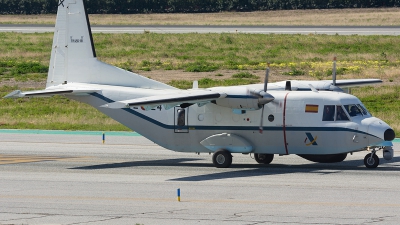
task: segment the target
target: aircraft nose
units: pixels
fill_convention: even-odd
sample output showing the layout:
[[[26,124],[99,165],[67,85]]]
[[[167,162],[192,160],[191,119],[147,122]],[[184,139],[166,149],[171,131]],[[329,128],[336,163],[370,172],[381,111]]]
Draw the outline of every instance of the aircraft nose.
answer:
[[[393,129],[387,129],[384,133],[384,140],[387,141],[392,141],[395,137],[395,133]]]

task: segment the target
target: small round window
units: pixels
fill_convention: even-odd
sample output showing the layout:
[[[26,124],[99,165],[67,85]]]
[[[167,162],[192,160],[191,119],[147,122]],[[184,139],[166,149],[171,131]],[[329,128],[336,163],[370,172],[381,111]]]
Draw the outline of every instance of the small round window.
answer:
[[[275,121],[274,120],[274,116],[272,114],[268,116],[268,120],[271,122]]]

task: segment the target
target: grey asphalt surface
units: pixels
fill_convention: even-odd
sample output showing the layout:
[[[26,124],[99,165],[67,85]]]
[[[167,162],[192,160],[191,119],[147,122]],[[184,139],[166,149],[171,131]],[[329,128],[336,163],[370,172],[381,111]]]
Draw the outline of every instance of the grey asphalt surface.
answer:
[[[146,32],[159,33],[235,33],[282,34],[308,34],[349,35],[400,35],[400,27],[396,26],[198,26],[176,25],[138,25],[136,26],[92,26],[92,33],[142,33]],[[0,24],[0,32],[12,32],[33,33],[54,32],[54,25],[20,25]]]
[[[248,155],[235,154],[231,168],[221,169],[213,168],[209,154],[177,153],[162,148],[142,137],[106,136],[106,141],[103,145],[101,136],[85,135],[35,134],[12,134],[0,133],[0,224],[186,224],[398,224],[400,220],[400,150],[400,143],[395,144],[395,158],[391,161],[385,161],[379,151],[381,163],[377,169],[366,169],[363,164],[363,159],[367,151],[349,155],[343,163],[325,164],[312,163],[294,155],[284,156],[276,156],[271,165],[259,165]],[[177,200],[177,188],[181,190],[181,202]]]

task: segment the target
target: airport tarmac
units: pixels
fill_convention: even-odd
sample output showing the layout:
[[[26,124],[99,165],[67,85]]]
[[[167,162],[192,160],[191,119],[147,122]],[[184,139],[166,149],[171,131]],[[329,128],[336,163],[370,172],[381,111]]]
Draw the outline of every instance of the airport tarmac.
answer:
[[[344,162],[332,164],[321,164],[309,162],[295,155],[283,156],[276,156],[271,165],[259,165],[248,155],[234,154],[232,168],[217,169],[213,166],[210,154],[177,153],[162,148],[141,136],[131,135],[107,134],[103,145],[101,133],[68,133],[0,132],[0,224],[202,224],[398,224],[400,220],[400,143],[395,143],[395,158],[391,161],[385,161],[382,157],[382,153],[378,152],[381,162],[377,169],[367,169],[363,164],[363,159],[367,152],[360,152],[349,155]],[[180,202],[177,198],[177,188],[180,188]]]

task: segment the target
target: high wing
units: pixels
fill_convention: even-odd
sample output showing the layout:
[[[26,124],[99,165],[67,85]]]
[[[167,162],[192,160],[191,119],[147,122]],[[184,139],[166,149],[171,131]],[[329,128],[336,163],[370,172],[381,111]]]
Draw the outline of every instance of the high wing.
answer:
[[[378,79],[350,79],[348,80],[336,80],[336,86],[343,88],[355,87],[360,86],[366,86],[366,85],[382,83],[382,80]],[[331,82],[333,81],[328,81]]]
[[[56,95],[84,95],[96,92],[101,90],[77,89],[79,88],[65,88],[57,87],[59,88],[54,88],[42,90],[33,91],[21,92],[20,90],[16,90],[6,95],[4,98],[11,98],[30,97],[50,97]]]
[[[163,105],[167,109],[171,108],[175,106],[179,105],[184,108],[193,104],[205,104],[213,100],[220,98],[225,98],[227,95],[224,93],[220,93],[213,91],[205,89],[200,90],[186,90],[164,95],[160,95],[138,98],[128,100],[120,101],[115,102],[103,105],[100,107],[112,108],[116,109],[121,108],[138,107],[142,107],[147,110],[157,107],[159,105]]]
[[[333,91],[343,92],[345,88],[346,89],[354,87],[365,86],[373,84],[378,84],[383,82],[379,79],[350,79],[348,80],[336,80],[336,85],[333,84],[333,80],[294,80],[282,81],[274,83],[269,84],[269,90],[287,90],[289,85],[291,91],[311,91],[310,84],[318,90]],[[251,85],[252,87],[256,87],[261,88],[261,83],[256,85]]]

